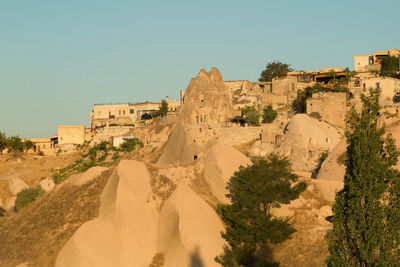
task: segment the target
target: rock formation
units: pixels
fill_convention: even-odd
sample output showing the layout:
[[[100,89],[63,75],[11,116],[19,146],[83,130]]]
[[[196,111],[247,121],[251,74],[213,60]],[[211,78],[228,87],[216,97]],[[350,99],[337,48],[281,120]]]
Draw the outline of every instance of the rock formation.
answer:
[[[159,247],[158,251],[164,255],[165,259],[165,266],[220,266],[214,260],[215,256],[221,254],[224,242],[220,235],[223,230],[223,224],[218,216],[206,202],[191,189],[185,185],[181,184],[166,202],[160,214],[159,218],[158,241]]]
[[[157,210],[154,202],[149,202],[148,198],[151,193],[150,176],[144,164],[139,162],[125,160],[120,163],[104,189],[101,200],[100,214],[98,218],[87,222],[80,227],[73,236],[66,244],[60,252],[57,259],[56,266],[148,266],[156,252],[157,236]]]
[[[276,152],[283,154],[289,157],[293,169],[299,171],[313,171],[317,165],[322,152],[327,151],[332,151],[335,146],[340,142],[340,134],[335,128],[317,119],[310,117],[305,114],[296,114],[291,120],[286,127],[283,139],[282,144]]]
[[[196,159],[212,146],[217,143],[216,135],[210,126],[214,124],[225,123],[229,117],[231,117],[233,113],[230,103],[229,91],[225,86],[224,82],[220,73],[216,68],[212,68],[209,73],[202,69],[197,76],[190,81],[185,93],[185,102],[176,124],[169,138],[159,162],[161,164],[182,163],[192,161]]]

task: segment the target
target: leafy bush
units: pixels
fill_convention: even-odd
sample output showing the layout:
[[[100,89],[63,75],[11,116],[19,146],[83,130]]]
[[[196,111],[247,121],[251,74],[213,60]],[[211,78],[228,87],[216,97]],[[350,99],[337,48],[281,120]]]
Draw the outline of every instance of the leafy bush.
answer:
[[[259,124],[260,115],[259,113],[254,106],[248,106],[246,107],[241,109],[242,116],[249,125],[253,125],[258,126]]]
[[[7,146],[7,138],[5,134],[6,133],[0,132],[0,154],[2,154],[2,152]]]
[[[264,107],[263,112],[263,123],[270,123],[274,121],[277,116],[277,112],[274,110],[273,110],[271,105],[267,105],[269,106]]]
[[[313,173],[312,176],[315,178],[319,171],[324,161],[325,161],[329,154],[327,153],[329,152],[324,151],[321,155],[319,159],[318,158],[318,163],[316,168]]]
[[[129,152],[133,151],[136,147],[136,146],[143,147],[144,145],[142,141],[138,140],[126,140],[125,142],[121,144],[120,149],[120,150],[125,152]]]
[[[17,194],[17,197],[15,203],[15,209],[17,212],[19,211],[33,202],[41,197],[45,194],[45,192],[39,184],[37,187],[24,189]]]
[[[23,148],[26,152],[27,151],[34,148],[35,145],[31,140],[27,139],[29,140],[25,140],[23,143]]]
[[[307,87],[303,90],[299,90],[297,93],[297,99],[294,101],[293,106],[294,110],[295,110],[300,113],[305,113],[306,111],[306,100],[309,98],[311,98],[313,93],[322,92],[320,91],[325,91],[325,89],[321,84],[317,83],[316,82],[313,86],[309,86]]]
[[[400,59],[398,57],[390,56],[388,57],[384,57],[382,60],[382,64],[380,72],[380,75],[386,77],[400,78],[400,75],[398,74],[399,68],[399,61]]]

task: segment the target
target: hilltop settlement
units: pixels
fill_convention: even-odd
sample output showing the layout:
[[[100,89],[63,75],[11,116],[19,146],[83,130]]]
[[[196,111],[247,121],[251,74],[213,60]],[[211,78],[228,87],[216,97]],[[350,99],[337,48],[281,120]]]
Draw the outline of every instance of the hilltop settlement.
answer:
[[[353,108],[360,112],[363,107],[361,96],[373,89],[379,89],[380,121],[392,135],[400,148],[400,56],[400,48],[386,51],[375,51],[368,55],[354,55],[353,72],[349,68],[331,67],[313,71],[293,70],[287,65],[283,73],[273,71],[273,67],[283,67],[285,63],[271,62],[258,81],[239,80],[225,81],[217,67],[207,71],[202,69],[179,94],[179,100],[172,100],[167,97],[159,102],[135,103],[131,102],[95,104],[88,113],[91,125],[60,125],[56,135],[44,138],[20,140],[33,143],[18,153],[12,142],[4,147],[0,159],[0,266],[221,266],[214,258],[223,253],[226,240],[220,234],[227,229],[227,222],[223,219],[224,209],[232,200],[229,195],[232,175],[255,163],[254,159],[265,158],[276,154],[287,159],[298,183],[306,185],[293,200],[270,206],[269,213],[277,218],[286,217],[295,230],[291,237],[273,245],[268,253],[274,261],[284,266],[322,266],[328,255],[328,235],[332,230],[331,215],[336,192],[343,189],[346,152],[346,117]],[[25,203],[21,198],[23,190],[32,190],[34,197]]]

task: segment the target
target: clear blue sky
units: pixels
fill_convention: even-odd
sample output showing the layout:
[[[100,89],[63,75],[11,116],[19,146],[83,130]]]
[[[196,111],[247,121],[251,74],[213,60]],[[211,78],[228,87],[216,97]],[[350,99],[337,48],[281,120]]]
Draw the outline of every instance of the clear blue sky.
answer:
[[[220,70],[225,80],[247,79],[255,82],[268,61],[278,60],[290,64],[296,69],[312,70],[330,66],[353,67],[353,54],[400,47],[400,1],[341,0],[335,1],[262,0],[256,1],[213,0],[193,1],[94,1],[76,0],[60,1],[0,0],[0,130],[9,136],[18,134],[23,137],[44,137],[57,133],[57,125],[89,124],[89,113],[94,103],[113,102],[133,102],[149,100],[159,100],[167,95],[174,99],[178,98],[179,91],[186,88],[189,81],[202,68],[210,69],[214,65]]]

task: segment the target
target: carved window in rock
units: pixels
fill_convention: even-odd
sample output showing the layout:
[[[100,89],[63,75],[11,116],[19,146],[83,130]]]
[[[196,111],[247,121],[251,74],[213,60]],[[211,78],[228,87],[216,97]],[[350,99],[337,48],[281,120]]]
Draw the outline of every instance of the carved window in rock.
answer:
[[[199,116],[196,116],[196,123],[199,123]]]

